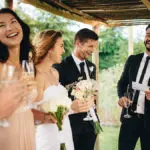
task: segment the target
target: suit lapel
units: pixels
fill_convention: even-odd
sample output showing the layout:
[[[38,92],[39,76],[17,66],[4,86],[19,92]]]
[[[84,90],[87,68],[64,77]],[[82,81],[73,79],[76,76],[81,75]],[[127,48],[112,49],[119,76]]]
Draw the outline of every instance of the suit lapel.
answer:
[[[88,61],[87,60],[85,61],[87,66],[89,76],[91,79],[92,71],[94,70],[90,70],[90,67],[92,67]],[[94,69],[94,68],[93,67],[93,69]]]
[[[81,75],[78,69],[74,60],[72,56],[71,55],[67,57],[67,63],[68,61],[67,65],[68,64],[69,73],[72,78],[72,80],[76,81],[75,80],[77,81],[78,79]],[[88,72],[90,78],[94,78],[94,74],[95,68],[88,60],[85,60],[87,66]],[[91,67],[93,67],[93,70],[90,70]]]
[[[88,70],[89,76],[91,79],[95,79],[95,78],[96,74],[95,76],[96,70],[96,69],[94,65],[90,62],[87,60],[86,61],[86,62]]]
[[[80,73],[76,65],[76,63],[75,63],[73,58],[71,57],[73,56],[69,56],[68,59],[69,70],[71,70],[68,72],[72,73],[72,77],[74,78],[78,78],[80,75]]]
[[[143,55],[143,54],[136,56],[139,57],[135,59],[132,63],[132,68],[131,71],[132,69],[131,74],[130,76],[132,76],[132,80],[135,81],[136,81],[136,79],[140,65]]]

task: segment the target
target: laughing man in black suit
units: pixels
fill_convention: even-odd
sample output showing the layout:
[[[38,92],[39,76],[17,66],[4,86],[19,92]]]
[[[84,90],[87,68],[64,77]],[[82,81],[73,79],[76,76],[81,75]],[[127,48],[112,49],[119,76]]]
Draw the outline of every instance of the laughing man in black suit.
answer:
[[[141,144],[141,149],[144,150],[150,150],[149,142],[150,136],[150,90],[144,91],[140,89],[133,88],[133,84],[136,83],[137,87],[137,88],[142,84],[146,86],[150,86],[150,33],[150,25],[148,25],[146,29],[146,33],[144,43],[146,48],[146,52],[136,55],[131,55],[128,59],[125,65],[124,70],[118,83],[118,88],[119,102],[118,102],[121,107],[123,107],[121,118],[121,122],[122,122],[120,130],[119,139],[119,150],[134,150],[138,138],[140,138]],[[129,113],[131,116],[131,118],[124,118],[124,114],[126,113],[126,105],[127,99],[123,96],[126,91],[130,92],[133,100],[133,102],[130,108],[129,109]]]
[[[77,79],[82,76],[84,80],[85,79],[90,78],[95,79],[96,77],[96,69],[95,65],[91,62],[86,59],[93,53],[93,52],[96,48],[98,43],[98,37],[96,33],[91,30],[84,28],[77,32],[75,36],[74,43],[74,50],[72,54],[64,59],[61,64],[60,64],[53,66],[58,70],[60,77],[60,83],[65,86],[72,83],[79,80]],[[92,99],[89,103],[78,101],[80,100],[75,100],[72,98],[73,103],[72,104],[72,109],[73,113],[69,116],[72,130],[75,149],[76,150],[94,150],[94,146],[96,139],[96,135],[94,134],[93,121],[83,121],[83,118],[85,118],[89,109],[90,103],[94,103]]]

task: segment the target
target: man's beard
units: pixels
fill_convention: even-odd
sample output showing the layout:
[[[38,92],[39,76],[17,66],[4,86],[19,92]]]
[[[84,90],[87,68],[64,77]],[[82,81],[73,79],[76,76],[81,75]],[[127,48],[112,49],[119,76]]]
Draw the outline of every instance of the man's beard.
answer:
[[[150,47],[149,49],[146,45],[147,41],[145,42],[144,43],[147,50],[148,51],[150,52]]]

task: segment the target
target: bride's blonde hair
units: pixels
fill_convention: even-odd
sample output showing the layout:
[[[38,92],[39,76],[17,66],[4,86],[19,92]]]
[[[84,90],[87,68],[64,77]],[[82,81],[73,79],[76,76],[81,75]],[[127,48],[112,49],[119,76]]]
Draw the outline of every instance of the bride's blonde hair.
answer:
[[[62,33],[58,31],[52,30],[47,30],[43,31],[39,33],[34,37],[33,42],[34,47],[33,54],[33,60],[35,65],[39,64],[45,57],[48,53],[49,50],[54,47],[56,42],[58,38],[62,37]]]

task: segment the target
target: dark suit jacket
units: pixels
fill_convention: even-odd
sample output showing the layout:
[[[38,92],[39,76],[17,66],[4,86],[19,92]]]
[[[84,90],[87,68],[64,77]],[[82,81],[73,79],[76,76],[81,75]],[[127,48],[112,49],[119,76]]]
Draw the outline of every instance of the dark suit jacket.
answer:
[[[127,87],[129,84],[129,88],[132,92],[132,81],[136,81],[136,77],[138,72],[141,61],[144,54],[145,53],[140,53],[142,54],[134,55],[129,56],[129,57],[126,62],[123,72],[120,79],[118,83],[117,90],[118,90],[118,94],[119,98],[123,97],[125,92],[127,91]],[[149,107],[150,109],[150,103],[147,99],[145,102],[145,114],[148,114],[150,110]],[[122,117],[125,113],[125,109],[123,109],[122,112],[121,119]]]
[[[59,64],[54,65],[54,67],[58,70],[60,79],[60,83],[65,86],[72,83],[79,80],[77,79],[81,76],[75,63],[72,57],[73,56],[68,56]],[[81,134],[85,132],[94,132],[93,123],[92,121],[83,121],[83,118],[86,117],[87,113],[80,113],[76,114],[73,114],[69,116],[70,121],[73,134]],[[87,60],[86,61],[86,62],[90,77],[91,78],[95,79],[96,77],[96,68],[94,64]],[[90,71],[89,67],[93,67],[94,68],[92,72]],[[74,100],[73,98],[72,100]]]

